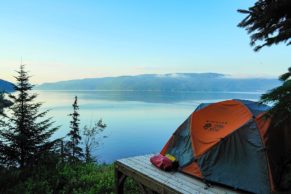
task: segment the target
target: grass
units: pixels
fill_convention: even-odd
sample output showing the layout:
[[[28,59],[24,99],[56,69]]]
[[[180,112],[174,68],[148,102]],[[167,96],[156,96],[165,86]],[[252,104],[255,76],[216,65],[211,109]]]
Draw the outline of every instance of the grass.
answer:
[[[19,193],[32,194],[36,193],[49,194],[56,194],[54,193],[63,194],[97,194],[95,193],[109,194],[114,193],[114,165],[98,165],[93,163],[91,164],[63,165],[56,168],[54,170],[50,169],[50,170],[39,167],[31,172],[29,172],[29,177],[26,172],[21,172],[17,169],[1,169],[0,186],[0,193]],[[137,184],[132,179],[128,178],[125,183],[125,193],[138,194],[139,192]]]

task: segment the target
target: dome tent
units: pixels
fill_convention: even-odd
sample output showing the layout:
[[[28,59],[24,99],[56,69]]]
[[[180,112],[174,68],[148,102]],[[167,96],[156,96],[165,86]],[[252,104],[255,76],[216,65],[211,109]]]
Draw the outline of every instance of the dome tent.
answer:
[[[278,166],[276,166],[276,151],[268,148],[275,145],[274,141],[270,141],[269,133],[272,129],[270,119],[266,119],[263,115],[269,108],[268,106],[245,100],[228,100],[211,104],[200,104],[197,108],[183,123],[174,133],[161,151],[162,155],[170,154],[176,157],[179,162],[179,170],[189,175],[200,178],[206,181],[226,185],[237,189],[255,193],[265,194],[270,193],[275,189],[273,177],[278,175]],[[284,142],[278,140],[276,146],[283,145]]]

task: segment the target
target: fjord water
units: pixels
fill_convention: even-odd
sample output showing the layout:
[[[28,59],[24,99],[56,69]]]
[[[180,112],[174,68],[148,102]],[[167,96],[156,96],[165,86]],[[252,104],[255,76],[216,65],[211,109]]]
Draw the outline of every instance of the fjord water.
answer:
[[[104,162],[109,163],[121,158],[150,153],[158,153],[170,136],[175,130],[194,110],[201,102],[214,102],[229,99],[241,99],[258,100],[261,94],[260,92],[178,92],[137,91],[35,91],[38,95],[38,101],[43,102],[43,109],[50,109],[49,116],[52,116],[56,126],[60,124],[60,128],[53,137],[63,137],[69,132],[69,123],[71,118],[68,116],[72,111],[72,105],[75,96],[78,96],[81,130],[85,125],[89,125],[101,118],[107,125],[106,129],[99,138],[101,143],[93,149],[93,154],[98,156],[99,162]]]

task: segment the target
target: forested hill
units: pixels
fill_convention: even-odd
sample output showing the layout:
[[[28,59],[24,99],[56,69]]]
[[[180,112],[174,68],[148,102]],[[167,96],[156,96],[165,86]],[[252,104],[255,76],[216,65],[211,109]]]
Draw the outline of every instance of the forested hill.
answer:
[[[13,92],[14,90],[14,84],[10,82],[0,79],[0,92]]]
[[[63,81],[52,83],[45,83],[38,86],[35,88],[42,90],[121,90],[150,91],[150,90],[157,91],[242,91],[240,92],[246,91],[248,92],[253,91],[265,91],[273,88],[279,85],[279,81],[277,79],[257,78],[239,79],[235,78],[231,78],[222,74],[212,73],[178,73],[176,74],[149,74],[133,76],[108,77],[100,78],[92,78],[76,80]]]

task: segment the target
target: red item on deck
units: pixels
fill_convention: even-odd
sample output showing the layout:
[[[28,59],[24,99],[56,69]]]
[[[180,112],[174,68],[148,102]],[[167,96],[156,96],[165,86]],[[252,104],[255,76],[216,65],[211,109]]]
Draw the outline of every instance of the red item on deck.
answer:
[[[159,154],[152,156],[150,159],[151,163],[158,168],[166,171],[171,170],[173,166],[173,162],[168,158],[160,154]]]

